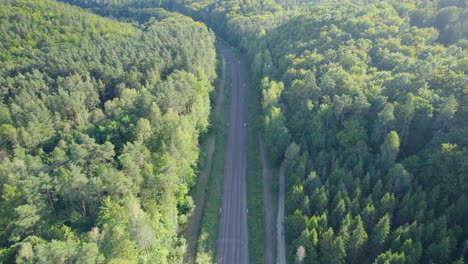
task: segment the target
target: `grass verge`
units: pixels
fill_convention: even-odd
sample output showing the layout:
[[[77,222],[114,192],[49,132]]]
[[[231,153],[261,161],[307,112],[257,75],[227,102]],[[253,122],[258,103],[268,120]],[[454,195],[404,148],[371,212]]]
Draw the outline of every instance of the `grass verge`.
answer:
[[[264,263],[264,234],[262,188],[262,180],[260,155],[258,145],[258,132],[261,128],[262,121],[260,117],[259,100],[259,91],[257,85],[249,75],[248,61],[245,57],[241,57],[242,64],[244,71],[247,85],[245,102],[246,112],[246,119],[247,127],[246,131],[247,157],[247,169],[246,173],[247,193],[248,218],[249,256],[249,264],[260,264]]]
[[[215,113],[212,117],[212,130],[215,136],[216,143],[211,168],[207,168],[209,175],[208,185],[206,189],[206,201],[202,219],[201,229],[197,247],[196,262],[200,264],[212,263],[216,263],[216,251],[217,233],[220,219],[219,210],[222,205],[224,166],[224,155],[226,146],[227,134],[227,130],[225,125],[228,121],[229,115],[230,98],[231,88],[230,90],[231,82],[229,64],[226,64],[226,78],[224,88],[224,103],[220,113]]]

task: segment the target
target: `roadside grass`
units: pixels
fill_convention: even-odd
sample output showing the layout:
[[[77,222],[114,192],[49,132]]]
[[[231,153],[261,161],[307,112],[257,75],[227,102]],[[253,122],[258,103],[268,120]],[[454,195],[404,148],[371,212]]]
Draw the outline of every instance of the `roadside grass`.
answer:
[[[184,255],[183,263],[194,263],[196,258],[198,244],[204,208],[206,201],[206,192],[208,184],[208,179],[212,164],[212,157],[214,153],[210,156],[210,152],[214,150],[215,144],[215,136],[216,134],[213,128],[214,112],[213,110],[209,115],[210,125],[207,131],[199,136],[199,146],[200,152],[197,166],[199,175],[196,183],[190,191],[189,194],[195,203],[196,207],[192,214],[188,219],[188,221],[182,228],[186,241],[186,251]],[[218,95],[225,87],[220,87],[223,74],[222,57],[218,52],[216,58],[216,71],[217,77],[212,84],[214,89],[210,94],[210,103],[211,109],[215,109],[217,101]]]
[[[248,217],[249,243],[249,263],[254,264],[263,264],[265,259],[264,244],[265,244],[264,237],[265,234],[264,223],[261,164],[258,137],[258,133],[263,130],[263,120],[260,107],[261,97],[260,85],[256,81],[255,76],[251,76],[249,69],[249,61],[246,55],[241,56],[241,53],[236,53],[240,58],[245,74],[246,84],[247,88],[245,105],[246,109],[247,135],[247,171],[246,176],[247,185]],[[270,189],[272,197],[272,205],[275,231],[278,211],[279,166],[270,162]],[[277,260],[276,235],[275,235],[274,250],[273,254],[274,260],[275,264]]]
[[[226,123],[228,123],[230,102],[231,86],[230,66],[226,63],[226,76],[224,88],[224,103],[220,113],[214,113],[211,121],[212,125],[211,129],[214,134],[216,143],[211,168],[206,168],[209,174],[208,184],[206,190],[206,200],[202,220],[200,234],[197,247],[196,263],[202,264],[211,263],[216,263],[216,251],[218,228],[220,219],[219,210],[222,205],[224,166],[224,155],[226,147],[227,133]],[[203,152],[207,153],[209,147],[205,147]]]
[[[274,164],[272,165],[270,161],[270,174],[271,172],[270,179],[270,188],[273,199],[272,200],[272,205],[274,213],[275,220],[275,224],[276,226],[276,221],[278,210],[278,205],[279,185],[279,166],[278,166]]]
[[[274,223],[273,221],[275,231],[277,230],[276,228],[277,222],[278,210],[278,206],[279,184],[279,167],[274,164],[273,165],[270,160],[270,189],[272,197],[272,201],[273,215]],[[277,263],[277,251],[278,251],[276,238],[278,237],[275,234],[274,255],[274,263]]]
[[[258,133],[262,128],[262,119],[260,118],[259,99],[259,93],[258,86],[253,80],[249,74],[248,60],[243,56],[239,56],[244,70],[244,75],[246,82],[246,95],[245,99],[246,115],[246,121],[247,125],[246,130],[247,169],[246,173],[247,193],[248,219],[248,237],[249,259],[249,263],[254,264],[264,264],[264,224],[263,220],[264,216],[263,210],[262,187],[262,180],[260,155],[258,145]]]

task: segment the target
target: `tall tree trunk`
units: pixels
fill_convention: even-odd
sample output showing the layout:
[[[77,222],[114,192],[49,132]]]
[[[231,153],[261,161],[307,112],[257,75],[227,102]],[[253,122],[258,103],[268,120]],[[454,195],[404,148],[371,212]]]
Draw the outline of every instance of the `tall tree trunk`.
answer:
[[[83,215],[86,216],[87,214],[85,203],[84,199],[80,190],[80,188],[76,188],[76,190],[78,193],[80,199],[83,212]]]
[[[51,205],[51,208],[55,218],[57,219],[57,217],[53,201],[51,194],[49,190],[50,189],[46,189],[46,191],[50,205]]]

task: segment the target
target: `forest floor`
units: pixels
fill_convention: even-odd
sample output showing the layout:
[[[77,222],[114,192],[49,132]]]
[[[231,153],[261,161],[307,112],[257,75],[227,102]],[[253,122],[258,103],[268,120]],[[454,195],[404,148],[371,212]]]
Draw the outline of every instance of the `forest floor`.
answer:
[[[193,192],[193,198],[196,206],[189,220],[185,234],[187,245],[187,249],[184,256],[184,263],[195,263],[195,260],[197,252],[197,247],[200,234],[203,214],[205,208],[207,189],[210,171],[211,171],[216,144],[216,134],[211,134],[206,141],[207,146],[206,157],[204,161],[205,165],[201,171],[200,176]],[[214,111],[215,116],[220,114],[224,99],[224,90],[226,79],[226,60],[222,55],[221,59],[222,63],[222,69]]]

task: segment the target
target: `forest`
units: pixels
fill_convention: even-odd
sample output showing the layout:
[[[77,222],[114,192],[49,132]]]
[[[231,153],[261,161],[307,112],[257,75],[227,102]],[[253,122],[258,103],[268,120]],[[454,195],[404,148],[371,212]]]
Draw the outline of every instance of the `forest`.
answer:
[[[286,177],[285,227],[287,263],[306,264],[324,263],[401,264],[463,264],[468,258],[468,108],[468,55],[468,4],[461,0],[359,0],[355,1],[267,0],[63,0],[69,4],[45,0],[4,0],[0,12],[0,235],[0,262],[7,263],[181,263],[185,240],[178,232],[195,205],[187,192],[196,184],[199,136],[209,128],[210,99],[215,72],[214,32],[239,50],[250,63],[249,74],[258,92],[263,132],[272,164],[284,166]]]
[[[195,184],[198,155],[198,136],[207,129],[210,108],[209,95],[215,75],[214,35],[204,25],[184,16],[159,9],[153,11],[156,15],[144,23],[134,22],[125,23],[95,15],[88,11],[59,2],[44,0],[2,0],[0,14],[0,263],[180,263],[185,239],[178,234],[179,227],[186,223],[188,214],[194,205],[187,192]]]
[[[440,32],[434,27],[417,27],[412,24],[415,11],[402,6],[380,3],[362,6],[346,4],[327,7],[314,7],[311,14],[300,14],[257,41],[265,44],[256,51],[258,70],[262,72],[262,107],[265,118],[265,132],[273,159],[284,159],[287,188],[285,229],[291,257],[307,263],[450,263],[457,260],[461,261],[466,252],[467,227],[467,202],[466,93],[467,59],[463,41],[447,47],[442,44],[457,41],[447,32]]]
[[[265,137],[271,159],[278,164],[283,162],[286,172],[286,213],[285,226],[288,263],[464,263],[467,256],[468,214],[467,186],[468,164],[466,133],[468,124],[466,75],[468,70],[467,47],[468,9],[465,1],[322,1],[318,2],[230,1],[184,1],[177,4],[183,12],[206,22],[246,53],[251,63],[251,75],[256,79],[261,99]]]

